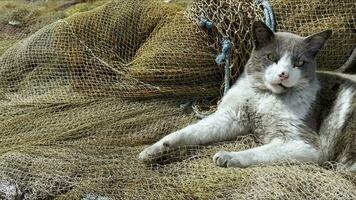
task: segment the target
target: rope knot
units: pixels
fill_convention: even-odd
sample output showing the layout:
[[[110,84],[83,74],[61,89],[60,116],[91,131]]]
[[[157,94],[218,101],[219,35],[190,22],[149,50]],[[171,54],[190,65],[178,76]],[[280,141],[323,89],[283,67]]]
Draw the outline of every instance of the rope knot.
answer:
[[[221,44],[222,48],[222,52],[217,56],[215,62],[219,65],[223,63],[225,60],[225,67],[224,86],[224,95],[226,94],[230,87],[230,83],[231,79],[230,74],[230,59],[232,48],[232,44],[230,40],[226,37],[223,37]]]
[[[214,23],[209,20],[208,19],[204,17],[200,17],[200,19],[198,25],[199,27],[210,30],[211,29],[214,27]]]
[[[230,41],[227,37],[224,37],[221,43],[222,48],[222,52],[218,55],[215,61],[216,61],[216,63],[220,65],[221,64],[227,59],[229,59],[229,58],[231,54],[232,45]]]

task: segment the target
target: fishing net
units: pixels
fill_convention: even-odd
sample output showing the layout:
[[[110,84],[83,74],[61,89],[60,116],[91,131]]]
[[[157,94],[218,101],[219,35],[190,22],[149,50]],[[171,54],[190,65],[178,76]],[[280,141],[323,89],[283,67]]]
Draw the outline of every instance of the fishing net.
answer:
[[[226,169],[213,166],[212,157],[218,150],[240,150],[258,146],[259,142],[251,136],[240,138],[233,142],[208,146],[191,146],[165,152],[155,160],[155,164],[145,164],[137,160],[138,153],[150,144],[167,134],[198,120],[192,111],[191,104],[201,108],[214,106],[221,93],[223,68],[214,63],[223,36],[228,36],[234,45],[232,62],[233,74],[235,78],[249,56],[252,21],[263,19],[263,10],[252,1],[244,0],[239,1],[215,0],[193,1],[189,9],[184,8],[189,1],[173,1],[169,3],[153,0],[114,0],[90,11],[72,15],[54,22],[33,33],[29,32],[24,33],[27,37],[9,48],[6,44],[0,58],[0,197],[6,199],[83,199],[87,200],[130,199],[302,199],[310,198],[327,199],[354,199],[356,195],[356,177],[346,172],[334,170],[333,164],[321,167],[311,164],[276,163],[272,166],[261,166],[245,169]],[[342,64],[348,56],[343,52],[355,46],[354,21],[355,6],[350,0],[337,4],[330,1],[316,1],[308,7],[308,1],[296,1],[283,2],[271,1],[276,13],[278,28],[295,31],[304,34],[333,27],[335,33],[331,41],[346,41],[337,44],[338,51],[328,45],[321,56]],[[211,19],[216,25],[211,31],[198,27],[196,20],[201,16]],[[343,83],[352,81],[335,75],[325,74],[327,80],[339,80]],[[353,118],[350,122],[349,131],[355,131]],[[331,25],[326,22],[333,17],[339,20]],[[304,17],[305,21],[300,22],[295,19]],[[298,9],[303,9],[303,16]]]
[[[90,10],[104,4],[108,0],[63,0],[59,1],[53,0],[0,0],[0,55],[15,43],[29,36],[45,26],[56,21],[70,16],[76,13]]]

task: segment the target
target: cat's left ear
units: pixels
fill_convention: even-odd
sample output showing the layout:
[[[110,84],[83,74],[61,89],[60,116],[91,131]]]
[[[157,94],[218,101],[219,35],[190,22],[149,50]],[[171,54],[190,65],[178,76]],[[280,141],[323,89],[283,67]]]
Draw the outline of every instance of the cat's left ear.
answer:
[[[324,45],[327,40],[332,34],[332,30],[326,30],[307,37],[305,40],[307,47],[309,50],[313,55],[314,56],[317,54]]]
[[[271,30],[266,24],[261,21],[257,21],[253,23],[252,29],[254,45],[255,48],[258,49],[262,47],[266,46],[272,42],[274,38],[274,34]]]

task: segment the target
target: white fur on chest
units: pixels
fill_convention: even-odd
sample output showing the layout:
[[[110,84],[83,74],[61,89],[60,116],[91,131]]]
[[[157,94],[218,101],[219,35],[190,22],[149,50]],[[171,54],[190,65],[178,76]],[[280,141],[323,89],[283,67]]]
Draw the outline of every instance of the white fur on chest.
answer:
[[[292,99],[288,100],[283,100],[279,98],[272,94],[266,93],[268,94],[256,94],[253,100],[250,104],[250,106],[254,107],[258,114],[277,117],[282,119],[295,120],[300,120],[305,118],[309,112],[311,105],[311,101],[308,99],[300,99],[296,100]]]
[[[251,108],[261,115],[265,115],[273,117],[277,117],[282,119],[295,120],[300,120],[305,119],[309,112],[316,97],[317,92],[319,88],[318,82],[307,89],[306,87],[303,91],[283,97],[278,94],[256,92],[249,82],[247,77],[242,76],[223,98],[221,104],[219,105],[219,109],[232,109],[237,111],[243,106],[247,106]]]

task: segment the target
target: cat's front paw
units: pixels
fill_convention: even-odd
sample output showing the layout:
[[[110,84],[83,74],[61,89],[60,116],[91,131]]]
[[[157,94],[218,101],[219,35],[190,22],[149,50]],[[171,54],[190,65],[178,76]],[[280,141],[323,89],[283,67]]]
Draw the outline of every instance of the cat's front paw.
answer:
[[[152,160],[156,157],[160,155],[163,152],[167,150],[168,150],[169,146],[165,143],[160,142],[148,147],[141,152],[138,157],[142,162],[148,162]]]
[[[232,158],[231,154],[228,152],[224,151],[220,151],[214,155],[213,158],[214,163],[218,166],[223,167],[227,167],[228,163]]]
[[[245,167],[240,161],[233,153],[225,151],[220,151],[214,155],[213,160],[216,165],[222,167],[236,167],[243,168]]]

